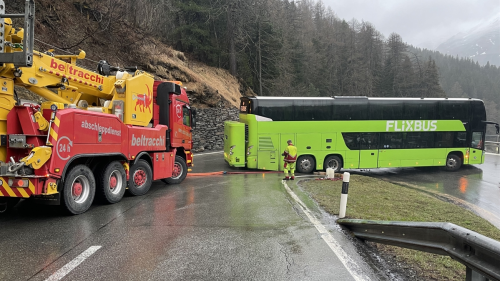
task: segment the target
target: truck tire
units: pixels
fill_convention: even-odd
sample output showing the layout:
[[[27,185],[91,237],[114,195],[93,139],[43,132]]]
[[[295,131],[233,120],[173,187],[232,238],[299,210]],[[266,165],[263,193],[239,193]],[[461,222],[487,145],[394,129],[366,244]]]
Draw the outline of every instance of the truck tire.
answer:
[[[342,165],[342,161],[339,156],[334,155],[330,155],[332,156],[328,156],[325,160],[324,165],[325,172],[327,168],[331,168],[334,169],[334,172],[338,172],[341,170],[343,163]]]
[[[452,154],[450,153],[447,158],[446,163],[445,170],[450,171],[456,171],[461,168],[462,162],[462,161],[460,157],[455,154]]]
[[[96,186],[94,175],[88,167],[84,165],[77,165],[70,170],[64,181],[62,198],[65,209],[71,214],[76,215],[86,212],[90,207],[94,199]]]
[[[103,171],[97,171],[98,194],[100,200],[106,203],[113,204],[119,202],[123,197],[127,186],[126,173],[124,168],[122,164],[118,161],[113,161],[107,165]]]
[[[309,155],[303,155],[305,156],[300,156],[297,161],[296,166],[297,171],[301,173],[312,173],[315,169],[315,161],[313,157]]]
[[[146,161],[141,159],[131,166],[129,173],[128,189],[129,193],[135,196],[142,196],[148,192],[152,184],[152,170],[150,166]]]
[[[176,184],[180,183],[186,178],[187,174],[187,165],[183,157],[176,155],[175,160],[174,166],[171,178],[163,179],[161,180],[165,183],[172,184]]]

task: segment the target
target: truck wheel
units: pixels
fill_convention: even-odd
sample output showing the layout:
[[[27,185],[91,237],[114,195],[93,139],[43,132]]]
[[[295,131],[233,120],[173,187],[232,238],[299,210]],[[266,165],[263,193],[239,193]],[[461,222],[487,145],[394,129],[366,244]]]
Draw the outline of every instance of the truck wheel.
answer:
[[[176,184],[180,183],[186,178],[187,174],[187,165],[183,157],[176,155],[175,160],[175,161],[171,178],[163,179],[161,180],[165,183],[172,184]]]
[[[96,185],[94,176],[91,170],[86,165],[77,165],[71,169],[64,180],[63,191],[63,205],[69,213],[75,215],[83,213],[89,209],[93,201],[95,194]]]
[[[146,161],[141,159],[137,161],[134,165],[132,165],[129,172],[129,176],[128,189],[129,193],[135,196],[142,196],[148,192],[152,184],[152,171],[150,165]]]
[[[335,171],[333,172],[338,172],[341,170],[342,166],[342,160],[337,156],[334,155],[332,156],[327,157],[324,163],[324,166],[325,172],[327,168],[331,168]]]
[[[460,157],[454,154],[449,154],[447,158],[446,163],[445,169],[448,171],[454,171],[458,170],[461,166],[462,165],[462,161]]]
[[[298,172],[303,173],[311,173],[314,171],[315,167],[315,161],[313,157],[309,155],[303,155],[305,156],[300,156],[297,161],[296,167],[297,167]]]
[[[122,198],[125,192],[127,184],[126,173],[121,163],[117,161],[113,161],[97,176],[98,188],[99,191],[98,194],[101,200],[107,203],[113,204],[119,202]]]

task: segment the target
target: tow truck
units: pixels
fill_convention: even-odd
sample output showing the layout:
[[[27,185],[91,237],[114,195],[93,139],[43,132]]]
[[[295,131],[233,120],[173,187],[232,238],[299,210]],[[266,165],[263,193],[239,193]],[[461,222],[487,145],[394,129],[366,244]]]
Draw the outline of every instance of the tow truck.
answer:
[[[181,183],[193,165],[192,148],[192,130],[195,125],[196,110],[190,107],[187,92],[180,81],[156,81],[152,75],[134,67],[116,67],[103,60],[98,63],[97,72],[91,71],[77,65],[77,61],[85,59],[86,53],[82,50],[76,55],[55,55],[54,50],[43,52],[34,50],[35,0],[25,0],[25,14],[6,14],[4,0],[0,1],[0,212],[7,210],[23,198],[38,201],[46,204],[61,205],[71,214],[81,214],[88,210],[95,198],[111,204],[119,202],[127,189],[130,194],[137,196],[146,194],[155,179],[171,184]],[[21,102],[13,86],[22,87],[44,98],[42,103]],[[13,27],[13,19],[24,20],[24,28]]]

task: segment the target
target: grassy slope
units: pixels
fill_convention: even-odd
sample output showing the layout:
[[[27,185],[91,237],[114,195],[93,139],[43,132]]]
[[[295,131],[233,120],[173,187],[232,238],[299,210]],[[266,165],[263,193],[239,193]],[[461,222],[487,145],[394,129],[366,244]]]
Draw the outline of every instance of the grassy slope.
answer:
[[[497,240],[500,240],[500,230],[495,227],[485,220],[466,210],[453,204],[442,201],[426,193],[380,180],[351,174],[347,210],[347,217],[360,219],[406,221],[451,222]],[[426,280],[463,280],[465,276],[465,266],[447,257],[398,247],[376,244],[378,249],[413,268]],[[301,182],[301,186],[327,211],[332,214],[338,214],[341,189],[341,185],[339,182],[311,180],[305,182]]]
[[[79,65],[95,71],[97,66],[96,62],[103,59],[116,66],[130,66],[137,65],[140,69],[145,70],[153,74],[160,80],[173,80],[182,81],[194,106],[199,107],[230,107],[239,106],[239,98],[242,94],[253,95],[252,91],[242,87],[236,78],[231,75],[226,70],[211,67],[189,60],[186,55],[173,49],[146,33],[141,29],[135,28],[125,21],[119,19],[109,22],[98,22],[85,11],[81,11],[76,8],[74,1],[54,0],[36,0],[35,48],[39,51],[44,51],[56,47],[55,54],[67,54],[59,49],[64,49],[70,53],[77,54],[79,49],[83,49],[87,55],[88,60],[78,61]],[[6,1],[6,13],[18,13],[24,11],[24,1]],[[21,98],[33,99],[37,100],[38,96],[18,88]],[[23,23],[17,22],[18,27]]]

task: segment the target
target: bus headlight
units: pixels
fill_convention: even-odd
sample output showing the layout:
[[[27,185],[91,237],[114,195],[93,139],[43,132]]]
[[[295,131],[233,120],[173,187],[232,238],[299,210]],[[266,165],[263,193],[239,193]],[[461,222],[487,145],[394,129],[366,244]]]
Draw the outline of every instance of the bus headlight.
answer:
[[[233,152],[232,151],[235,147],[235,145],[234,145],[230,147],[229,154],[232,155],[233,155]]]
[[[251,146],[249,146],[247,150],[247,155],[250,155],[250,151],[253,147],[253,145]]]

